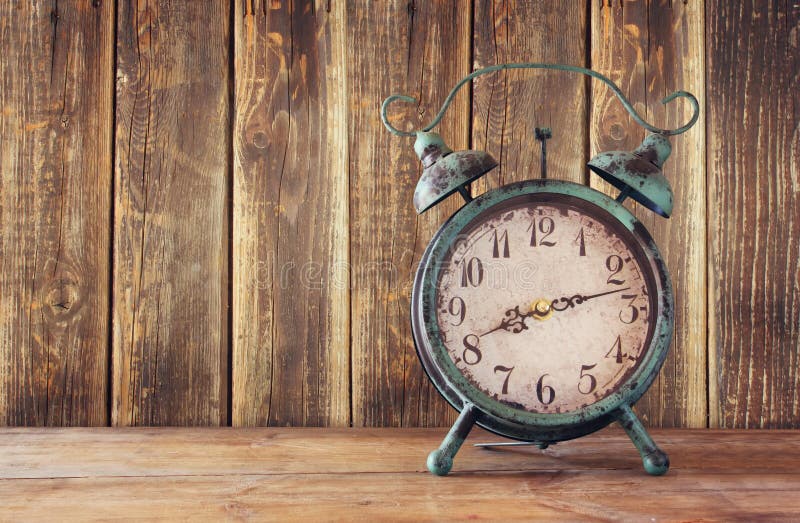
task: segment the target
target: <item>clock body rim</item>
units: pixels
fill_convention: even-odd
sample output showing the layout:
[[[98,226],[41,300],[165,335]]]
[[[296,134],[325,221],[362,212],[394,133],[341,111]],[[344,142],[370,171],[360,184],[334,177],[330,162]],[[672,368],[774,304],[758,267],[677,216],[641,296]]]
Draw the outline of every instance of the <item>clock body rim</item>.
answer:
[[[674,306],[671,282],[664,261],[647,229],[621,204],[595,189],[568,181],[537,179],[514,183],[488,191],[463,206],[442,225],[428,245],[417,269],[411,296],[411,325],[416,352],[428,377],[442,396],[459,412],[469,403],[477,408],[476,422],[479,426],[503,436],[524,441],[553,442],[576,438],[600,429],[617,419],[618,410],[623,406],[632,406],[648,389],[658,374],[669,351],[674,325]],[[511,407],[490,397],[469,382],[452,362],[440,337],[435,303],[440,266],[447,248],[460,232],[497,205],[513,198],[546,193],[574,197],[600,208],[624,226],[638,243],[653,273],[656,295],[653,333],[648,347],[642,350],[643,360],[609,395],[585,407],[564,413],[535,413]]]

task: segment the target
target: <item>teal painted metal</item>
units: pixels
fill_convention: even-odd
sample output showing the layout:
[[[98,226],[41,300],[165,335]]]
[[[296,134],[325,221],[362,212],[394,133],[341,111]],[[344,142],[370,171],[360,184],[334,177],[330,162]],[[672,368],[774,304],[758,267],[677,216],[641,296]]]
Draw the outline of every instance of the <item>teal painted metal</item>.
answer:
[[[439,134],[432,132],[418,132],[414,148],[423,165],[423,173],[416,187],[413,200],[416,211],[420,214],[432,207],[456,191],[460,192],[465,199],[472,200],[467,189],[467,185],[485,174],[498,165],[488,153],[480,151],[465,151],[453,152],[444,142]]]
[[[431,122],[418,131],[431,131],[441,120],[456,94],[465,84],[480,76],[502,70],[517,69],[544,69],[578,73],[586,75],[599,80],[606,84],[617,97],[634,120],[648,131],[666,136],[682,134],[692,127],[696,123],[700,113],[698,100],[692,94],[685,91],[676,91],[664,98],[661,103],[666,104],[678,98],[686,98],[693,107],[693,115],[689,122],[678,128],[671,130],[658,128],[646,122],[636,111],[616,84],[608,78],[598,72],[585,68],[561,64],[541,63],[508,63],[491,66],[477,70],[461,79],[449,93],[440,110]],[[394,94],[385,99],[381,108],[381,117],[384,124],[389,131],[398,136],[414,136],[417,131],[403,131],[396,128],[389,123],[387,113],[389,105],[396,101],[400,101],[417,104],[416,98],[406,95]]]
[[[662,168],[671,151],[669,140],[661,135],[649,134],[640,146],[632,152],[615,151],[599,153],[587,164],[589,168],[622,192],[621,198],[630,197],[654,212],[667,218],[671,215],[673,207],[673,195],[670,184],[662,172]]]
[[[558,180],[530,180],[501,187],[483,194],[464,206],[445,223],[435,235],[422,258],[412,293],[412,328],[417,352],[429,377],[443,396],[460,412],[467,405],[474,405],[476,423],[488,430],[512,439],[550,443],[576,438],[603,428],[620,417],[620,409],[634,404],[653,382],[666,357],[673,332],[674,308],[671,284],[664,262],[654,242],[644,227],[625,207],[602,193],[586,186]],[[576,411],[565,413],[540,414],[514,408],[490,397],[471,384],[450,359],[440,335],[436,303],[437,281],[446,253],[468,225],[493,206],[513,198],[523,198],[537,195],[551,195],[575,198],[608,213],[611,219],[619,221],[629,231],[650,264],[655,279],[656,317],[650,347],[644,350],[645,358],[620,388],[598,402]]]
[[[658,476],[664,474],[668,471],[670,463],[668,457],[654,442],[639,419],[628,405],[621,405],[617,412],[617,419],[632,441],[642,457],[643,465],[645,469],[649,474]]]
[[[475,407],[471,404],[465,403],[458,418],[439,447],[430,453],[426,463],[428,468],[431,473],[441,476],[448,474],[452,467],[454,457],[464,442],[475,422],[475,416],[476,412]]]

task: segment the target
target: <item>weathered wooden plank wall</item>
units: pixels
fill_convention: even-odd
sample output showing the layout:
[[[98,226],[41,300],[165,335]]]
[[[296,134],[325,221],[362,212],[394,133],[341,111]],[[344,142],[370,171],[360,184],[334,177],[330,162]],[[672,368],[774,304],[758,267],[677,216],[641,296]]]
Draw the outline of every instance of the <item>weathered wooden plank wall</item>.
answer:
[[[111,417],[114,425],[216,425],[227,422],[229,208],[229,37],[230,5],[226,2],[158,2],[119,2],[117,15],[115,163],[112,374],[113,398]]]
[[[348,194],[345,77],[345,14],[342,9],[328,10],[326,5],[258,2],[235,2],[235,77],[233,260],[233,425],[348,425],[350,421],[349,384]]]
[[[112,5],[64,0],[56,5],[26,2],[3,2],[0,6],[0,286],[0,425],[102,425],[107,422],[110,237],[112,154],[114,26]]]
[[[420,101],[390,116],[410,129],[428,122],[456,80],[476,68],[506,61],[552,61],[592,67],[617,81],[647,120],[664,127],[681,125],[690,112],[679,102],[664,108],[657,101],[676,88],[695,92],[705,109],[699,125],[677,140],[666,170],[676,194],[676,209],[670,221],[637,210],[666,255],[678,298],[675,341],[662,374],[637,408],[651,426],[800,427],[800,85],[800,5],[753,0],[733,4],[719,0],[475,1],[385,1],[373,2],[226,0],[180,2],[6,3],[0,10],[0,167],[0,424],[15,425],[278,425],[403,426],[448,424],[455,415],[430,386],[415,356],[408,323],[410,283],[423,248],[436,229],[459,205],[454,199],[417,218],[410,200],[420,169],[410,141],[387,134],[377,117],[380,101],[393,91],[412,94]],[[598,150],[635,148],[644,135],[602,85],[565,73],[526,71],[485,76],[460,94],[439,129],[452,147],[488,149],[502,165],[472,192],[539,175],[535,126],[551,126],[555,137],[548,143],[550,175],[606,188],[582,166]]]
[[[707,43],[707,144],[709,243],[709,375],[711,426],[768,427],[800,426],[800,72],[800,3],[745,0],[734,3],[717,0],[706,1]]]

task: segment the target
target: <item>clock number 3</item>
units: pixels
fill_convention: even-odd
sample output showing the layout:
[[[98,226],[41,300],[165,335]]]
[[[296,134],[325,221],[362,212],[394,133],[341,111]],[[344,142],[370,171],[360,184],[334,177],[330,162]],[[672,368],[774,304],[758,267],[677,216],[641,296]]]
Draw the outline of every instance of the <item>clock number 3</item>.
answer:
[[[619,316],[620,321],[626,324],[632,324],[638,319],[639,315],[639,309],[633,304],[639,296],[636,294],[624,294],[620,297],[625,300],[629,300],[628,306],[627,310],[629,311],[629,320],[624,319],[625,311],[620,311]]]

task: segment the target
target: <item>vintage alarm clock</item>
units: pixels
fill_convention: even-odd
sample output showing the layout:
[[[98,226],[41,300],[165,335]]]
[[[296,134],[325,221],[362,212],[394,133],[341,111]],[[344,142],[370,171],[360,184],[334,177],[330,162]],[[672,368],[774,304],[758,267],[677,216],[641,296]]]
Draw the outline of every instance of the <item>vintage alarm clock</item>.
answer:
[[[648,231],[621,203],[628,197],[662,217],[669,218],[673,205],[671,188],[661,169],[671,150],[667,136],[683,133],[696,122],[700,111],[695,96],[679,90],[661,103],[680,97],[690,100],[695,112],[688,124],[675,130],[660,130],[643,121],[611,80],[589,69],[555,64],[501,64],[472,72],[454,87],[434,121],[420,132],[399,131],[388,122],[387,107],[395,100],[414,102],[413,98],[396,94],[386,99],[381,112],[384,125],[396,135],[417,137],[414,148],[424,167],[412,201],[419,214],[457,192],[466,203],[442,225],[426,249],[415,278],[411,302],[411,320],[416,351],[427,374],[439,392],[461,414],[440,446],[428,455],[427,466],[432,473],[443,476],[450,471],[454,457],[474,424],[525,444],[547,445],[583,436],[618,420],[640,452],[646,472],[655,475],[665,474],[670,464],[667,455],[657,447],[631,408],[651,385],[668,353],[674,325],[673,293],[665,263]],[[584,185],[551,179],[534,179],[503,186],[472,198],[468,185],[498,165],[488,153],[477,151],[452,152],[439,135],[430,131],[441,119],[457,90],[475,77],[503,69],[551,69],[582,73],[606,82],[637,122],[651,132],[634,152],[604,152],[590,160],[588,167],[620,191],[615,199]],[[542,170],[546,169],[546,143],[550,129],[535,130],[542,144]]]

